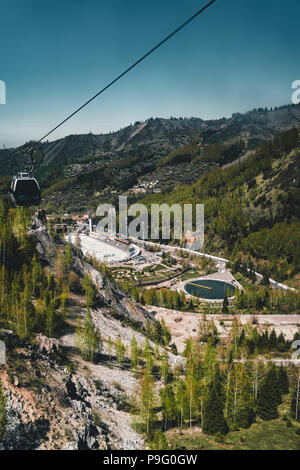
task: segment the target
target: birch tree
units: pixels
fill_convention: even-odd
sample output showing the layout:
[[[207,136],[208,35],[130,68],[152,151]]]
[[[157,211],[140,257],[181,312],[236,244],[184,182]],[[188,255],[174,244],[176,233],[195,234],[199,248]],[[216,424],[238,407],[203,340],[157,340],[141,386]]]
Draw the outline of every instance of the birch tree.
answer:
[[[155,421],[156,417],[155,407],[157,403],[156,395],[154,385],[154,380],[150,373],[146,371],[142,378],[140,386],[139,403],[139,416],[144,427],[147,437],[153,429],[153,425]]]
[[[231,428],[236,429],[247,427],[251,424],[251,420],[253,400],[251,390],[251,385],[243,364],[235,363],[229,372],[226,383],[226,395],[225,416]]]
[[[297,376],[292,399],[291,408],[292,414],[293,416],[296,421],[300,421],[300,371],[299,371]]]

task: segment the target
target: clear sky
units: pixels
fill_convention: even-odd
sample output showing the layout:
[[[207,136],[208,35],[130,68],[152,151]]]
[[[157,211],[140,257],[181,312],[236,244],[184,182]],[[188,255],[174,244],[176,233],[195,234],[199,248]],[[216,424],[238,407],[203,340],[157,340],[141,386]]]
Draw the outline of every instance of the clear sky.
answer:
[[[205,119],[228,116],[237,111],[243,112],[254,107],[286,104],[291,102],[291,83],[300,78],[300,32],[299,28],[300,0],[218,0],[215,4],[118,83],[51,136],[51,140],[73,133],[100,133],[118,129],[132,122],[150,117],[197,116]],[[28,139],[37,139],[61,120],[201,7],[207,0],[65,0],[0,0],[0,79],[7,83],[7,105],[0,105],[0,147],[21,144]]]

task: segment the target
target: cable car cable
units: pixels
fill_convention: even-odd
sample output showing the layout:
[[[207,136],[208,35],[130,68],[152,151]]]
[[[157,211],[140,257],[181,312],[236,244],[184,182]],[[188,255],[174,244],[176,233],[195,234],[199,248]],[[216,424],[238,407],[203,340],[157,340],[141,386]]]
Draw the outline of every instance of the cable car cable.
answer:
[[[34,148],[46,138],[84,108],[90,103],[112,86],[158,49],[159,48],[174,36],[181,30],[216,2],[216,0],[211,0],[187,20],[168,35],[156,45],[140,58],[93,96],[85,102],[56,126],[48,132],[37,141],[33,142],[28,150],[23,149],[23,153],[30,153],[31,167],[28,174],[28,177],[33,170],[35,165],[33,154],[35,153]],[[38,201],[40,197],[40,189],[37,181],[33,178],[27,178],[27,188],[30,180],[34,185],[35,183],[36,187],[34,198]],[[19,179],[17,176],[13,183],[14,187],[13,195],[16,196],[17,186],[24,182],[22,175]],[[16,155],[16,152],[24,146],[21,146],[11,152]],[[23,194],[20,196],[24,197],[27,196]],[[47,147],[50,148],[51,144]]]
[[[182,29],[186,26],[212,5],[217,0],[212,0],[204,6],[199,10],[192,16],[161,41],[155,46],[129,67],[92,97],[84,103],[72,113],[68,116],[56,126],[37,141],[39,143],[43,141],[47,137],[60,127],[80,111],[85,107],[108,89],[128,73],[134,68],[148,57],[170,39]]]

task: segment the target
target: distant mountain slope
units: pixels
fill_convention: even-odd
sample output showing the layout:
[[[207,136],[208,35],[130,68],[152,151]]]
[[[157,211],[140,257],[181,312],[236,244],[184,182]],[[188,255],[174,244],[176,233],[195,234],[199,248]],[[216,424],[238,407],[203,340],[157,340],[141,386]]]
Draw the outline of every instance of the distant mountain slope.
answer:
[[[149,195],[139,201],[149,206],[154,203],[181,204],[197,204],[201,203],[205,205],[205,244],[203,250],[209,253],[223,254],[233,259],[250,256],[257,266],[261,264],[260,271],[266,265],[276,279],[285,280],[300,273],[300,262],[299,258],[300,246],[300,151],[299,129],[293,129],[281,133],[268,143],[262,145],[254,154],[239,164],[226,169],[216,169],[204,175],[193,185],[183,185],[166,194]]]
[[[41,183],[45,196],[44,203],[54,210],[56,204],[58,210],[68,211],[81,210],[91,205],[95,207],[99,202],[115,192],[124,192],[140,184],[157,191],[169,190],[179,184],[195,182],[202,174],[216,167],[222,166],[249,155],[260,145],[275,136],[278,132],[300,126],[300,106],[285,106],[279,109],[271,110],[258,109],[245,114],[235,113],[231,118],[205,121],[199,118],[172,118],[168,119],[158,118],[136,123],[113,133],[96,135],[92,134],[71,135],[57,141],[47,142],[40,146],[41,156],[37,156],[38,166],[35,172]],[[11,175],[25,165],[24,157],[17,157],[12,161],[8,150],[0,150],[0,190],[5,191]]]

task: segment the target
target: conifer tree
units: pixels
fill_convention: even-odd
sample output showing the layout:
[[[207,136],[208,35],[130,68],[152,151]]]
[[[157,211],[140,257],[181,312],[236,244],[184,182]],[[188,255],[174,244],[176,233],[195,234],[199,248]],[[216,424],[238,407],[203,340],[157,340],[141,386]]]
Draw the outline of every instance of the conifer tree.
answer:
[[[165,384],[167,383],[170,377],[171,370],[170,367],[168,357],[168,355],[166,351],[164,351],[160,361],[159,373]]]
[[[269,276],[269,272],[268,268],[264,268],[263,271],[263,276],[261,281],[261,285],[265,286],[269,286],[270,285]]]
[[[55,309],[55,306],[54,299],[50,298],[47,304],[46,311],[46,329],[45,333],[50,337],[54,336],[53,335],[54,329]]]
[[[146,337],[144,346],[143,351],[143,356],[146,364],[146,368],[151,374],[153,367],[153,350],[149,342],[149,339]]]
[[[8,287],[8,274],[4,264],[3,264],[0,271],[0,306],[3,306]]]
[[[204,380],[207,385],[211,383],[213,378],[215,366],[216,366],[216,349],[213,344],[211,340],[209,340],[206,347],[204,359],[203,363],[204,379]]]
[[[135,337],[136,336],[133,336],[131,342],[130,347],[131,345],[131,367],[136,370],[138,369],[140,359],[140,355],[139,350],[138,343]]]
[[[269,420],[274,419],[278,417],[278,413],[279,397],[277,389],[278,385],[276,375],[272,367],[267,373],[264,382],[258,395],[257,406],[257,415],[264,420]]]
[[[101,343],[101,339],[99,334],[97,330],[94,325],[91,314],[88,308],[85,318],[83,322],[79,320],[76,330],[75,335],[76,342],[84,358],[85,359],[93,363],[95,355],[99,348]]]
[[[276,384],[275,387],[275,393],[278,406],[282,403],[282,396],[281,389],[279,381],[279,376],[277,371],[277,367],[273,364],[271,367],[270,371],[272,379],[272,381]]]
[[[173,388],[171,384],[167,384],[164,388],[161,389],[160,394],[161,401],[162,407],[162,412],[164,423],[164,428],[166,431],[168,423],[174,419],[175,419],[176,415],[176,407],[174,406],[175,398]]]
[[[155,432],[152,440],[150,443],[150,449],[153,450],[168,450],[169,446],[169,444],[166,436],[162,430],[160,430]]]
[[[112,350],[112,341],[110,336],[109,335],[107,342],[107,350],[109,358],[109,360],[111,360]]]
[[[164,319],[161,319],[161,323],[162,331],[163,341],[165,346],[168,346],[171,340],[171,334],[169,330],[165,324]]]
[[[203,420],[202,425],[203,430],[205,433],[214,435],[215,433],[227,434],[228,430],[228,426],[224,417],[223,406],[223,401],[218,391],[218,385],[214,381],[209,385],[207,397],[204,402],[202,417]]]
[[[117,339],[117,340],[115,343],[115,350],[118,362],[120,363],[118,364],[123,364],[125,360],[125,350],[126,352],[125,346],[121,340],[120,335]]]
[[[179,422],[180,427],[182,428],[184,419],[188,415],[187,402],[187,390],[185,381],[183,379],[179,379],[176,384],[175,389],[175,399],[177,410],[178,410]]]
[[[83,285],[86,297],[86,300],[87,308],[91,308],[90,309],[94,307],[95,299],[95,294],[96,296],[94,285],[89,275],[86,275],[84,279]]]
[[[287,395],[289,392],[289,381],[286,369],[282,366],[281,365],[277,372],[278,378],[278,383],[281,394],[282,395]]]
[[[222,312],[226,314],[229,310],[228,309],[229,304],[228,297],[227,293],[224,294],[222,309]]]
[[[73,257],[71,245],[68,243],[65,248],[65,252],[63,256],[63,266],[64,272],[66,275],[70,268],[73,263]]]
[[[31,266],[32,282],[32,293],[35,297],[38,293],[38,286],[41,281],[42,277],[42,268],[40,264],[37,260],[36,254],[34,254],[34,255]]]
[[[7,418],[6,417],[6,398],[4,392],[4,390],[0,379],[0,441],[4,438],[6,431]]]
[[[150,373],[146,371],[143,376],[141,380],[140,386],[139,401],[139,415],[147,436],[149,436],[152,431],[156,416],[155,408],[157,403],[154,385],[154,380]]]
[[[69,295],[69,289],[67,284],[65,283],[64,282],[62,289],[62,291],[60,295],[60,310],[62,315],[65,316],[66,314],[66,305]]]
[[[276,349],[277,343],[277,337],[276,333],[274,329],[273,328],[269,337],[269,339],[270,347],[274,349],[275,347]]]

